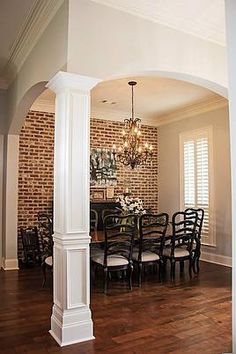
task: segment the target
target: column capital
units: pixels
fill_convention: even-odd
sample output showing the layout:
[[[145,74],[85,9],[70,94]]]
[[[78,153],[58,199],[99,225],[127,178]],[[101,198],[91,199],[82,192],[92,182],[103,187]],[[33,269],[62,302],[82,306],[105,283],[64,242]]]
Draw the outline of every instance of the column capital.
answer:
[[[57,94],[63,92],[65,92],[71,90],[75,90],[88,92],[102,80],[97,78],[85,76],[67,72],[60,71],[47,83],[46,87],[53,91]]]

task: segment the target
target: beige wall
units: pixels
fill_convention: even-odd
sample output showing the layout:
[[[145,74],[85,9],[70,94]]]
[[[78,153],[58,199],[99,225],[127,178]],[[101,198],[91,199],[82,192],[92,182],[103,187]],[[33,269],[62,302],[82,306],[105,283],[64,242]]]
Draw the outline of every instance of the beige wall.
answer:
[[[68,47],[67,71],[105,79],[115,76],[128,75],[142,73],[154,73],[174,77],[180,75],[179,79],[191,80],[191,76],[199,79],[198,83],[217,91],[217,84],[227,88],[226,48],[224,47],[163,25],[91,1],[83,0],[69,0]],[[224,95],[227,91],[222,88],[219,93]]]
[[[204,247],[204,251],[208,253],[214,253],[218,255],[231,256],[231,192],[230,169],[229,123],[228,120],[228,107],[205,113],[176,122],[165,125],[159,128],[159,203],[160,211],[165,211],[171,214],[180,209],[180,174],[179,167],[180,163],[179,142],[179,134],[185,131],[188,131],[211,125],[213,126],[213,153],[215,201],[216,239],[217,248],[211,247]]]
[[[19,135],[6,135],[4,141],[4,164],[3,189],[3,204],[4,206],[2,215],[3,219],[2,225],[3,227],[2,232],[3,230],[3,266],[5,270],[12,269],[17,269],[18,265],[17,254],[17,204],[18,182],[18,171],[19,149]]]
[[[30,53],[23,65],[14,81],[8,89],[8,132],[11,134],[19,134],[25,118],[31,106],[35,99],[43,90],[46,83],[50,79],[60,70],[66,70],[67,54],[68,20],[68,8],[67,1],[65,1],[56,14],[43,33],[35,46]],[[36,85],[41,82],[44,83],[40,86]]]

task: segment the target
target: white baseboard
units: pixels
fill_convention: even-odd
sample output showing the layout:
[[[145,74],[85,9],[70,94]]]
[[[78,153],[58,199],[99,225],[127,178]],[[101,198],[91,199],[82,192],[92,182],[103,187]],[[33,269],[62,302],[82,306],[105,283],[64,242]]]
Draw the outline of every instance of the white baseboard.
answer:
[[[2,268],[7,271],[10,270],[18,270],[19,268],[18,263],[18,259],[7,259],[3,258],[2,261]]]
[[[204,251],[201,253],[201,257],[200,259],[207,262],[212,263],[229,267],[232,267],[232,259],[231,257],[222,255],[205,252]]]

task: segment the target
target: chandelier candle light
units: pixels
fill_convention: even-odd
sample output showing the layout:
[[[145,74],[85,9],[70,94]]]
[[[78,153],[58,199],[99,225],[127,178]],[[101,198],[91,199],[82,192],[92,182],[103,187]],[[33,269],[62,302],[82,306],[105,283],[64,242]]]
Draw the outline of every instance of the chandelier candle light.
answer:
[[[131,86],[132,92],[132,104],[131,119],[125,119],[124,122],[125,126],[122,132],[123,142],[123,146],[118,148],[118,152],[114,144],[112,151],[115,158],[117,162],[121,162],[124,166],[129,166],[133,169],[138,166],[146,164],[147,160],[152,158],[153,152],[153,148],[151,144],[146,143],[142,145],[141,136],[141,119],[135,118],[134,113],[134,86],[138,83],[134,81],[127,82]]]

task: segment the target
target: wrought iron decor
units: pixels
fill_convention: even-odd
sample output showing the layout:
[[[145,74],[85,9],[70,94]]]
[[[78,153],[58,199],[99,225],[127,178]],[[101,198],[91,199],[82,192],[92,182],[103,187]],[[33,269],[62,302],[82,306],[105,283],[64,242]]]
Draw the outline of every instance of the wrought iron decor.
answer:
[[[151,161],[153,153],[153,148],[151,144],[145,143],[142,147],[141,134],[141,118],[135,118],[134,109],[134,86],[138,83],[135,81],[128,82],[132,89],[131,118],[124,120],[125,125],[122,132],[123,140],[123,146],[120,146],[116,151],[116,145],[113,145],[113,150],[114,158],[119,162],[126,166],[130,166],[133,169],[140,165],[145,165],[149,159]]]
[[[90,183],[92,187],[100,187],[115,186],[117,183],[117,171],[116,162],[113,154],[111,150],[101,148],[91,149],[90,160]]]

